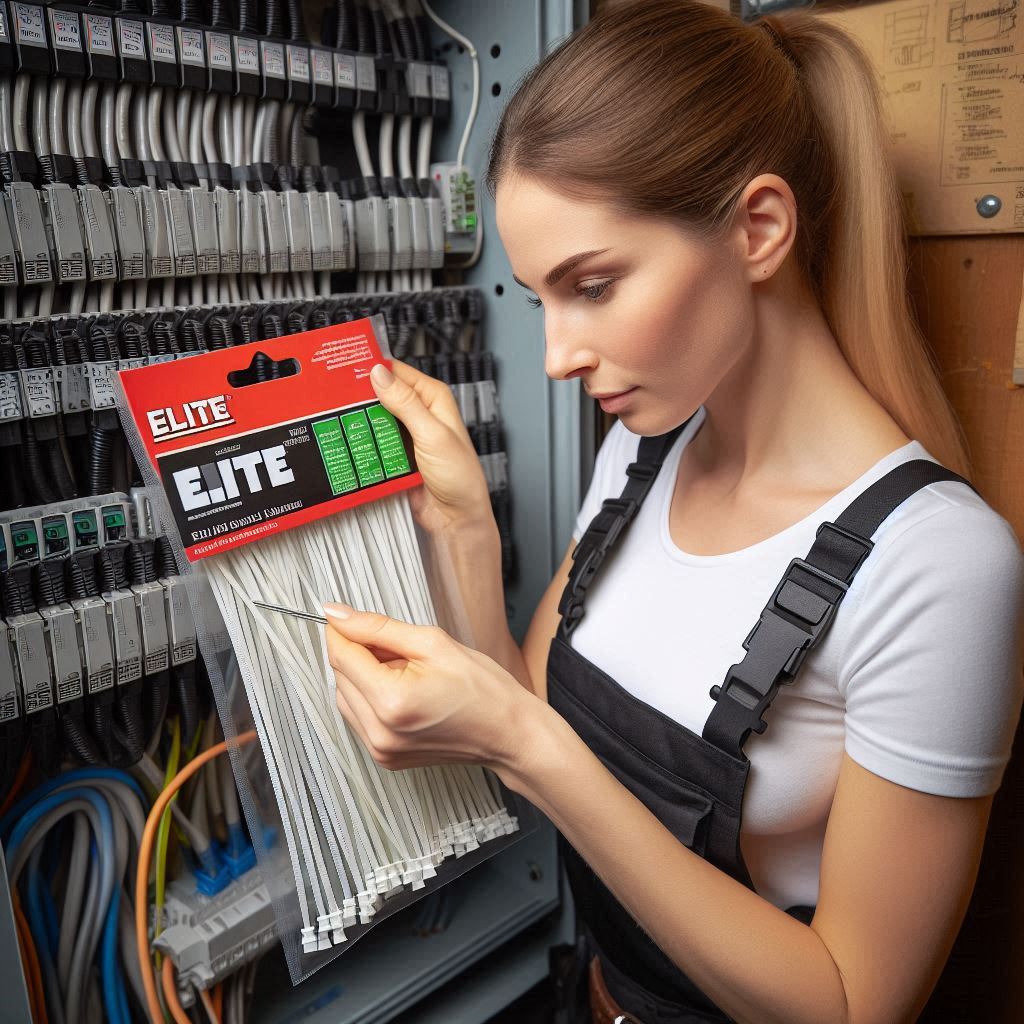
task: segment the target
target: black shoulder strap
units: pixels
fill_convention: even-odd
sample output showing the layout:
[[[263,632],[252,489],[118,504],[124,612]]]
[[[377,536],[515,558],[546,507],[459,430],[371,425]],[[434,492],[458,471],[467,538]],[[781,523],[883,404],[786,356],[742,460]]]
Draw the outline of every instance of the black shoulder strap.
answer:
[[[831,625],[834,615],[858,570],[873,547],[872,537],[881,524],[903,501],[922,488],[940,481],[970,482],[930,460],[915,460],[899,465],[860,494],[833,522],[822,523],[806,559],[793,559],[742,647],[747,651],[741,662],[730,667],[722,686],[712,686],[711,696],[717,701],[703,729],[702,737],[733,756],[739,756],[750,732],[763,733],[767,725],[763,718],[781,686],[794,680],[808,651],[818,644]]]
[[[606,499],[578,543],[572,555],[573,563],[558,608],[561,618],[558,635],[567,640],[584,615],[586,593],[603,561],[619,537],[633,520],[652,486],[673,444],[690,421],[691,417],[685,423],[666,434],[640,438],[636,460],[626,468],[628,481],[619,497]]]

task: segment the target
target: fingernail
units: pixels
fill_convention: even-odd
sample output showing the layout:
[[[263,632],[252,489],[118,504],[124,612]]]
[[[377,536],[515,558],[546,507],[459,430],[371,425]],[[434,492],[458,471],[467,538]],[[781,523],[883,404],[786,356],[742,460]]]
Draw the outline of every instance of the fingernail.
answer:
[[[390,387],[394,380],[394,376],[390,369],[382,363],[377,363],[371,370],[370,376],[372,382],[376,387],[384,389]]]
[[[353,613],[354,609],[346,604],[342,603],[328,603],[323,605],[323,609],[326,616],[330,618],[334,618],[343,620],[349,618]]]

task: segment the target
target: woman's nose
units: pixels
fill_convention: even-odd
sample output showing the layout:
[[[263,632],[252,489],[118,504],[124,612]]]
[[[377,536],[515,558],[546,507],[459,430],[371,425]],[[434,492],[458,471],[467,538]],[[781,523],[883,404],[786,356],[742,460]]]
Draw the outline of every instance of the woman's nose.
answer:
[[[562,380],[578,376],[581,372],[593,369],[597,362],[595,354],[582,340],[575,338],[571,332],[561,332],[552,328],[549,323],[545,332],[545,372],[551,379]]]

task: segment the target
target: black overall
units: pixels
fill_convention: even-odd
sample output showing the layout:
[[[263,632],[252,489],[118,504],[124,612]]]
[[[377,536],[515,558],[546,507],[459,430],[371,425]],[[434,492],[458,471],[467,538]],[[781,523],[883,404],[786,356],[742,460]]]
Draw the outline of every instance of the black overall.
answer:
[[[569,580],[558,608],[562,618],[549,652],[547,699],[629,791],[644,803],[681,843],[748,887],[754,888],[740,850],[742,805],[750,763],[742,750],[749,733],[765,731],[764,715],[782,685],[793,681],[808,651],[821,640],[852,580],[873,545],[871,538],[884,519],[909,496],[928,484],[943,480],[967,481],[928,459],[903,463],[865,490],[831,523],[823,523],[807,557],[793,559],[743,645],[746,654],[710,692],[717,701],[700,736],[634,696],[569,646],[571,635],[584,614],[586,593],[604,559],[637,514],[682,426],[667,435],[641,439],[636,461],[627,468],[628,481],[620,498],[606,499],[575,550]],[[730,1020],[652,942],[568,842],[558,836],[579,919],[593,953],[599,956],[607,989],[619,1006],[645,1024],[679,1024]],[[815,908],[795,907],[788,912],[808,924]]]

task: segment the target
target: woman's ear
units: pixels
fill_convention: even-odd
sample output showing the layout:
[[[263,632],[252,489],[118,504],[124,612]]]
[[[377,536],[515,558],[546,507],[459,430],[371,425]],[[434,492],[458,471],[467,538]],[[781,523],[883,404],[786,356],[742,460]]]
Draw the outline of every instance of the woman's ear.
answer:
[[[788,184],[779,176],[772,174],[761,174],[748,183],[737,203],[734,216],[734,226],[742,260],[746,265],[749,278],[753,282],[766,280],[774,274],[783,263],[795,240],[797,225],[797,211],[795,198]]]

